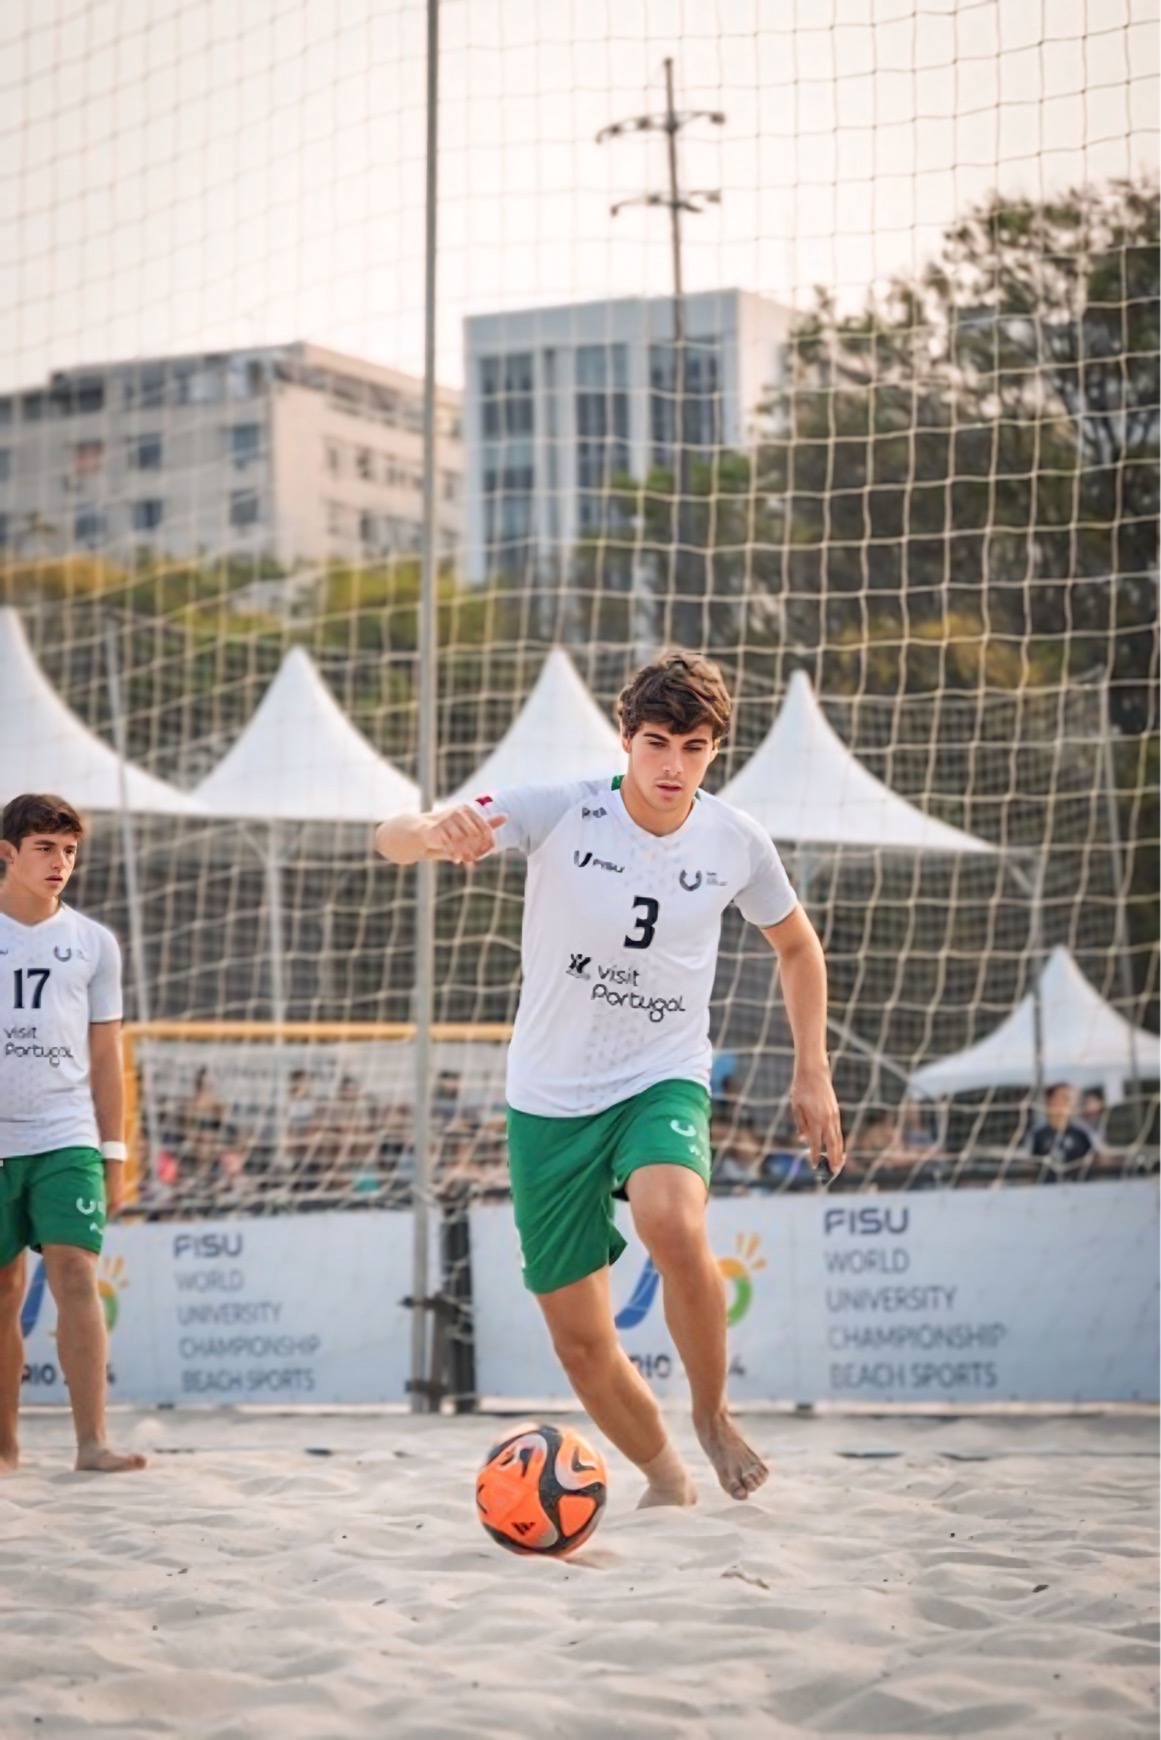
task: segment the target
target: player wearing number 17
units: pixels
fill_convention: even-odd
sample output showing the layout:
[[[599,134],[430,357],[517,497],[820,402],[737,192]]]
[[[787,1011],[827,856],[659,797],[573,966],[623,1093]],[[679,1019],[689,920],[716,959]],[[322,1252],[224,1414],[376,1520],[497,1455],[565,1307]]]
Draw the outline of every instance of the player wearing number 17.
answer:
[[[386,821],[375,834],[378,851],[400,865],[427,858],[471,865],[495,848],[522,850],[528,861],[522,945],[523,985],[508,1061],[509,1155],[513,1200],[527,1286],[536,1295],[572,1387],[597,1425],[647,1479],[643,1504],[689,1504],[696,1497],[689,1471],[666,1433],[655,1398],[615,1339],[608,1266],[625,1248],[613,1216],[613,1197],[627,1196],[635,1227],[662,1278],[666,1319],[689,1380],[696,1434],[725,1491],[743,1500],[766,1480],[767,1466],[739,1432],[727,1409],[725,1288],[707,1239],[705,1217],[709,1173],[709,1016],[723,911],[731,901],[761,930],[777,956],[796,1050],[791,1102],[815,1164],[824,1149],[834,1172],[843,1165],[842,1136],[826,1051],[826,974],[820,943],[791,888],[774,845],[751,820],[699,788],[729,728],[731,703],[719,670],[700,656],[671,652],[638,672],[620,696],[619,717],[628,766],[625,777],[498,791],[447,811]]]
[[[96,1272],[106,1217],[120,1206],[125,1158],[120,1040],[122,1010],[120,952],[110,931],[63,904],[61,897],[74,869],[84,826],[75,810],[59,796],[26,793],[5,805],[0,833],[0,1268],[0,1473],[14,1471],[18,1461],[17,1428],[23,1360],[20,1319],[26,1284],[26,1247],[43,1252],[44,1270],[58,1310],[57,1343],[76,1430],[78,1470],[105,1473],[143,1467],[143,1456],[111,1450],[105,1435],[106,1331]]]

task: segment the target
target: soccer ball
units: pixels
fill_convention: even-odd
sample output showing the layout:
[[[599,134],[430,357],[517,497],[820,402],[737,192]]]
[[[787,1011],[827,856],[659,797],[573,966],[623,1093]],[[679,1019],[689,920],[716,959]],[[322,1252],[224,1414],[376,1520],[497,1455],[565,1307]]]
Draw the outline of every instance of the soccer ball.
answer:
[[[494,1445],[477,1474],[476,1503],[480,1521],[493,1540],[513,1553],[563,1556],[577,1549],[592,1536],[606,1505],[607,1474],[603,1456],[571,1427],[527,1422]]]

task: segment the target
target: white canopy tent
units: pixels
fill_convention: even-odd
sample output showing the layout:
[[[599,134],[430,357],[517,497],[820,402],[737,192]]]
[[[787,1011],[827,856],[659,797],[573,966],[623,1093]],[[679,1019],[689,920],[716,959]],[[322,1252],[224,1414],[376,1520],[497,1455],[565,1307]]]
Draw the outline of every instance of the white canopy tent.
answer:
[[[828,723],[805,671],[792,674],[782,705],[768,733],[741,770],[724,787],[720,796],[754,818],[780,846],[795,846],[797,891],[805,903],[816,864],[841,852],[881,851],[957,856],[994,856],[992,845],[924,813],[886,786],[865,768]],[[898,1068],[833,1016],[828,1024],[847,1043],[870,1057],[876,1073],[884,1065],[895,1075]]]
[[[345,716],[306,650],[295,646],[287,654],[252,718],[224,757],[194,792],[202,809],[218,817],[241,820],[265,829],[265,867],[271,971],[271,1010],[276,1025],[286,1020],[282,892],[283,830],[286,824],[373,824],[392,815],[418,811],[419,788],[380,756]],[[284,1132],[284,1094],[279,1065],[276,1112],[279,1149]]]
[[[25,791],[56,792],[83,812],[194,815],[202,813],[197,800],[127,762],[97,736],[67,707],[36,662],[16,609],[6,606],[0,609],[0,804]]]
[[[261,822],[369,823],[418,809],[419,788],[380,756],[347,719],[305,649],[297,646],[289,651],[253,716],[227,754],[195,790],[200,808],[218,816]]]
[[[795,845],[956,855],[994,854],[992,845],[924,813],[895,793],[864,768],[827,722],[805,672],[794,672],[775,722],[746,764],[724,788],[721,796],[756,819],[776,842]]]
[[[450,804],[468,801],[476,795],[518,784],[557,783],[586,778],[598,778],[624,772],[627,759],[616,730],[593,699],[564,649],[552,649],[527,700],[497,747],[474,774],[447,800]]]
[[[1069,1082],[1079,1088],[1101,1084],[1110,1105],[1123,1100],[1126,1081],[1159,1077],[1159,1036],[1128,1022],[1097,993],[1065,946],[1053,948],[1040,974],[1038,984],[1041,1021],[1039,1057],[1037,1045],[1036,990],[1031,990],[1004,1021],[982,1040],[961,1051],[922,1067],[911,1076],[910,1089],[928,1099],[988,1088],[1030,1088],[1037,1082]]]
[[[305,649],[295,646],[287,654],[256,711],[227,754],[194,791],[201,809],[215,816],[245,821],[266,828],[265,855],[271,953],[271,998],[274,1020],[285,1020],[281,870],[282,828],[286,823],[369,824],[418,809],[419,789],[373,749],[345,716]]]

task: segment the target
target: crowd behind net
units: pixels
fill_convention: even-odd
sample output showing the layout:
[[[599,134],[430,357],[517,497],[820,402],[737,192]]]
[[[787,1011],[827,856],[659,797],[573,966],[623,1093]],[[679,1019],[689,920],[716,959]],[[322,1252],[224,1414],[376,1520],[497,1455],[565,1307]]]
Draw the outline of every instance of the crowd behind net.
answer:
[[[852,1149],[844,1189],[1056,1179],[1061,1157],[1030,1154],[1026,1137],[1056,1077],[1105,1095],[1082,1108],[1097,1133],[1078,1177],[1157,1164],[1157,571],[1159,394],[1156,7],[1151,1],[829,0],[725,7],[630,0],[614,14],[448,0],[442,10],[438,292],[439,792],[468,789],[535,692],[559,711],[529,713],[515,743],[539,776],[595,757],[619,689],[641,658],[675,643],[718,659],[736,695],[736,724],[708,782],[775,809],[784,783],[802,783],[803,730],[841,757],[837,787],[818,766],[806,836],[771,824],[828,952],[834,1071]],[[371,858],[377,796],[416,777],[423,298],[424,8],[304,3],[224,23],[211,7],[77,5],[59,19],[22,0],[0,26],[22,80],[0,200],[19,268],[0,327],[4,799],[33,766],[91,817],[75,899],[125,941],[141,1211],[155,1216],[402,1203],[413,1177],[414,877]],[[503,1045],[519,987],[522,864],[498,860],[437,876],[434,1190],[443,1201],[504,1190]],[[713,1008],[715,1143],[721,1188],[812,1189],[787,1109],[793,1052],[768,949],[728,914]],[[101,742],[205,806],[184,816],[87,796],[91,757],[45,698],[51,689]],[[1039,1046],[1011,1038],[952,1094],[922,1092],[915,1072],[988,1039],[1020,1007]],[[856,767],[900,800],[877,838],[844,837]],[[1060,1059],[1089,994],[1135,1038]],[[675,296],[665,61],[672,62],[682,297]]]

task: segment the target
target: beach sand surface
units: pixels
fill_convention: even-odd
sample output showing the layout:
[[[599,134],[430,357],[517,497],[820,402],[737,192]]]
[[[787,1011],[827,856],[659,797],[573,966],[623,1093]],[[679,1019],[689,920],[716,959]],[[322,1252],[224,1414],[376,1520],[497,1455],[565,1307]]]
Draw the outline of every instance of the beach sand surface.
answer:
[[[1158,1422],[1153,1416],[917,1418],[755,1416],[745,1426],[775,1467],[766,1489],[744,1505],[729,1501],[697,1460],[702,1503],[693,1511],[636,1511],[640,1477],[613,1453],[608,1510],[594,1538],[572,1561],[517,1558],[492,1545],[474,1517],[474,1470],[509,1422],[483,1417],[428,1419],[369,1413],[126,1412],[115,1415],[117,1437],[151,1454],[147,1473],[115,1478],[71,1474],[68,1415],[46,1410],[25,1417],[23,1470],[0,1484],[0,1733],[8,1740],[88,1735],[338,1740],[391,1736],[637,1737],[970,1736],[1103,1740],[1158,1734]],[[677,1439],[695,1460],[693,1434],[677,1419]]]

